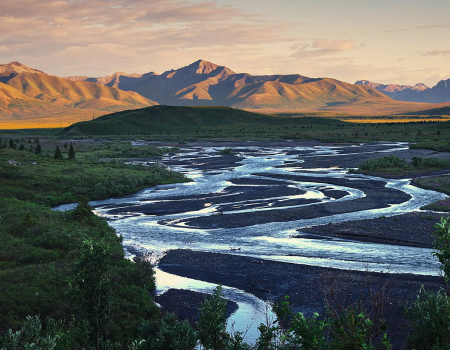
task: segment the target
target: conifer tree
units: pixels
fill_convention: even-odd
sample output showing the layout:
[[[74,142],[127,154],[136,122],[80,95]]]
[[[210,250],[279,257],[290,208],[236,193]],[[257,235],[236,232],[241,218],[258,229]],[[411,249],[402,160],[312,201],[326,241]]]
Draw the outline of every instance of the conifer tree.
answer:
[[[25,147],[22,142],[20,146],[19,145],[19,150],[22,151],[26,150],[25,149]]]
[[[15,149],[16,147],[15,143],[14,143],[13,139],[10,139],[9,144],[9,148],[11,149]]]
[[[63,157],[60,150],[58,146],[57,145],[55,151],[54,155],[54,159],[57,160],[63,159]]]
[[[40,154],[42,151],[40,144],[38,143],[35,149],[35,154]]]
[[[68,159],[70,160],[75,159],[75,151],[71,142],[68,153]]]

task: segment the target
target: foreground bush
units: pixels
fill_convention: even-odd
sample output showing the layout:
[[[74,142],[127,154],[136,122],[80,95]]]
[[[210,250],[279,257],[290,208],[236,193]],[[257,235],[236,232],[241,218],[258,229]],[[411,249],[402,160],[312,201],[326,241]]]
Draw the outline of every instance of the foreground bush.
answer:
[[[411,328],[404,349],[430,350],[446,350],[450,349],[450,298],[446,291],[442,289],[437,292],[427,292],[423,288],[415,301],[405,309],[405,314],[409,327]]]

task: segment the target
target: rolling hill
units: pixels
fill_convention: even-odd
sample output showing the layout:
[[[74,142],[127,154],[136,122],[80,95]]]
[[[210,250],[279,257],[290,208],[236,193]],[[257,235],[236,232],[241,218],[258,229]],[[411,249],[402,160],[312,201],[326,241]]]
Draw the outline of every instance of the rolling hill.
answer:
[[[198,133],[199,135],[219,137],[230,135],[234,136],[242,130],[252,130],[257,134],[265,128],[265,132],[270,128],[277,129],[282,123],[283,129],[306,124],[316,123],[335,124],[345,124],[345,122],[333,119],[317,118],[306,118],[275,116],[250,112],[229,107],[211,107],[207,106],[197,107],[160,105],[136,110],[124,111],[105,115],[94,120],[74,124],[66,128],[64,133],[70,135],[115,135],[132,134],[163,135],[177,134],[178,135]]]

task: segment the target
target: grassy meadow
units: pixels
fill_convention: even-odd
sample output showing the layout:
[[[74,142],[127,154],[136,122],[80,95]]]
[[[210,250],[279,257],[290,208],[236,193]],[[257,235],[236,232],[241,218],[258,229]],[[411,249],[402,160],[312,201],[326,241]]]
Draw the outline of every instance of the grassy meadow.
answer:
[[[88,145],[79,148],[75,144],[76,158],[68,160],[68,147],[56,140],[40,140],[32,138],[18,140],[27,146],[25,150],[18,149],[0,148],[0,239],[2,243],[0,247],[0,334],[10,328],[17,329],[28,315],[40,315],[43,320],[48,316],[58,320],[65,320],[70,323],[70,319],[78,316],[70,287],[71,279],[76,279],[75,271],[80,253],[87,241],[105,247],[105,261],[109,267],[105,278],[108,282],[111,318],[110,333],[116,335],[109,339],[125,341],[136,336],[137,323],[144,319],[154,319],[159,312],[150,298],[151,284],[142,283],[142,268],[125,259],[120,239],[104,220],[92,214],[89,209],[64,212],[51,211],[50,206],[59,204],[118,196],[133,193],[140,189],[158,184],[188,181],[183,175],[157,165],[146,167],[113,162],[99,163],[98,158],[105,155],[122,156],[131,150],[129,144],[117,143],[112,148],[110,143],[96,144],[94,150]],[[142,147],[139,151],[139,156],[156,156],[172,150],[152,147]],[[63,159],[54,159],[55,146],[61,147]],[[30,152],[29,148],[36,150],[38,143],[42,153]],[[152,281],[151,267],[147,272],[147,280]],[[84,203],[80,209],[88,207]]]

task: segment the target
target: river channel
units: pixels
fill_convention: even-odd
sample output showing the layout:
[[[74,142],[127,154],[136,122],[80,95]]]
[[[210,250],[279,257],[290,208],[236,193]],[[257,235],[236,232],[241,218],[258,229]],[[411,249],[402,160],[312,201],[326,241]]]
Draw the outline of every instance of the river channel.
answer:
[[[304,232],[305,227],[392,216],[418,211],[421,206],[448,197],[442,193],[421,189],[411,185],[409,179],[390,180],[351,173],[347,169],[355,167],[364,160],[388,154],[407,154],[408,148],[404,143],[381,143],[354,145],[302,145],[295,142],[287,142],[283,145],[269,146],[246,143],[233,147],[233,155],[220,155],[224,147],[204,146],[183,147],[182,152],[163,158],[160,163],[182,173],[194,181],[186,183],[156,186],[125,197],[91,202],[97,214],[107,218],[109,223],[123,238],[123,244],[128,256],[148,252],[159,258],[168,250],[180,248],[216,253],[225,253],[276,261],[352,270],[365,270],[381,272],[438,275],[438,260],[430,258],[432,249],[386,244],[378,244],[312,235]],[[257,324],[265,318],[264,303],[250,294],[225,286],[225,297],[238,303],[240,310],[234,315],[235,329],[243,331],[249,323]],[[210,292],[215,285],[174,275],[157,269],[158,292],[162,293],[171,288]],[[249,339],[256,339],[256,333],[255,329],[249,331]]]

